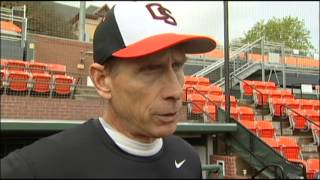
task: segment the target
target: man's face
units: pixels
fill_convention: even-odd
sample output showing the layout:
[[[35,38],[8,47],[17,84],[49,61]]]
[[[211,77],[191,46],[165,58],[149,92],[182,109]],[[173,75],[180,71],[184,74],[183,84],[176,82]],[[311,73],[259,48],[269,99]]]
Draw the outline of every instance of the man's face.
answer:
[[[172,134],[176,128],[176,124],[179,119],[179,111],[182,106],[182,102],[181,98],[184,81],[184,77],[183,66],[186,60],[185,53],[177,49],[169,49],[153,55],[138,59],[122,61],[118,64],[116,75],[110,77],[111,98],[109,102],[112,114],[109,118],[113,118],[113,122],[117,129],[130,136],[147,140],[162,137]]]

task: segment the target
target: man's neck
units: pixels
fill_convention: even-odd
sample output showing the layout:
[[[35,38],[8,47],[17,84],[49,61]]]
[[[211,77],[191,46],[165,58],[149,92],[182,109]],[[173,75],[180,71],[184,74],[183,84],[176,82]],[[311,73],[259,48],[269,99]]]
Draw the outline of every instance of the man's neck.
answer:
[[[144,143],[151,143],[155,141],[157,139],[155,138],[148,137],[142,134],[137,131],[135,131],[134,127],[129,127],[129,125],[127,123],[115,116],[114,112],[110,107],[108,111],[104,113],[103,118],[111,127],[115,129],[122,134],[127,137],[133,140],[135,140]]]

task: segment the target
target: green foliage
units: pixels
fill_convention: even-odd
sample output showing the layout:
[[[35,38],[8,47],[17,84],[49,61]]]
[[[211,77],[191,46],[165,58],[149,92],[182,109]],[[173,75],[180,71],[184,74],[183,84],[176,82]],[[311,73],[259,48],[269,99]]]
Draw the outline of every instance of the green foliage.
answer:
[[[300,20],[296,17],[287,16],[282,19],[279,19],[274,17],[266,23],[262,20],[256,23],[252,29],[245,33],[245,37],[240,39],[242,43],[250,43],[263,36],[265,36],[265,40],[275,42],[284,43],[286,47],[293,49],[306,50],[314,49],[314,48],[309,40],[310,38],[310,31],[306,30],[305,27],[304,22]]]
[[[57,13],[53,7],[49,3],[38,1],[5,1],[1,2],[1,6],[9,8],[13,6],[21,6],[25,4],[27,7],[27,11],[26,15],[28,19],[28,32],[40,34],[53,36],[58,37],[75,39],[77,38],[75,34],[73,34],[72,29],[72,24],[65,19],[62,15]]]

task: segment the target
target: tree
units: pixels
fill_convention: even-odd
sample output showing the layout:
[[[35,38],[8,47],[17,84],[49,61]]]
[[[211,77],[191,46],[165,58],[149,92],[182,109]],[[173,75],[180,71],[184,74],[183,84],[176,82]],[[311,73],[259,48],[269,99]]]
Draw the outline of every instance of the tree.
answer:
[[[265,40],[275,42],[284,43],[286,47],[293,49],[304,50],[315,49],[309,40],[310,38],[310,31],[305,29],[304,21],[301,21],[296,17],[287,16],[282,19],[279,19],[274,17],[266,23],[262,20],[256,23],[251,30],[244,34],[245,37],[240,39],[242,43],[248,43],[252,42],[261,37],[265,36]]]
[[[10,8],[14,6],[21,6],[25,4],[27,6],[27,10],[26,15],[28,19],[28,32],[53,36],[65,38],[77,39],[76,35],[72,33],[72,24],[66,20],[63,16],[57,13],[56,14],[55,8],[54,8],[49,4],[45,2],[37,1],[3,1],[5,2],[1,2],[1,6],[5,7]]]

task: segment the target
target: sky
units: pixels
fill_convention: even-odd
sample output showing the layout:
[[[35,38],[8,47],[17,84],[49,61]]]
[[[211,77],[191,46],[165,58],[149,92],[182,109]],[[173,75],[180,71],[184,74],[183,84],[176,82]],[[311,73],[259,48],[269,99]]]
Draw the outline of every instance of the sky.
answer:
[[[320,40],[319,33],[319,11],[320,3],[317,1],[234,1],[228,2],[229,8],[229,41],[240,37],[244,37],[244,33],[251,29],[257,22],[263,20],[266,22],[272,18],[272,17],[281,18],[288,16],[298,17],[299,21],[304,21],[306,29],[310,31],[310,40],[312,44],[318,53]],[[172,16],[174,16],[177,22],[181,23],[181,27],[186,29],[188,33],[207,35],[217,40],[219,45],[223,45],[224,41],[223,10],[223,1],[157,1],[171,11]],[[100,7],[106,4],[111,8],[115,3],[124,3],[126,2],[112,1],[86,1],[86,7],[93,5]],[[80,1],[55,1],[57,2],[73,6],[80,7]]]

